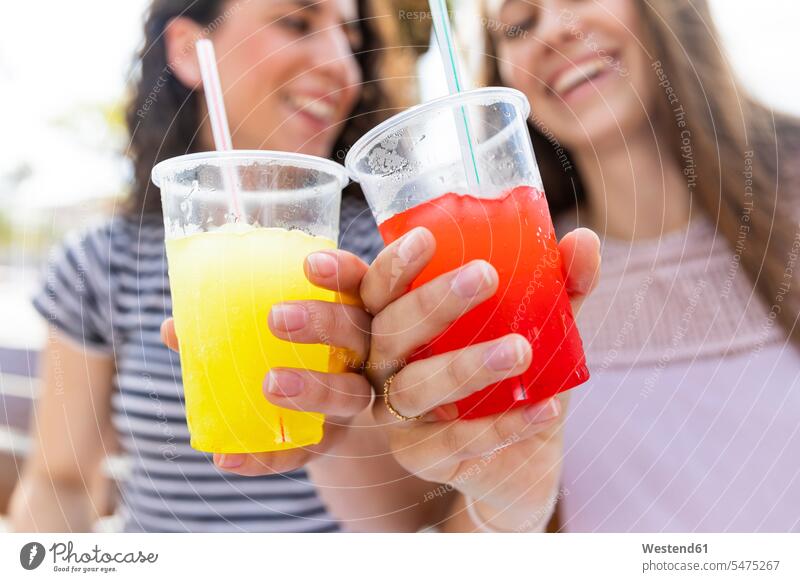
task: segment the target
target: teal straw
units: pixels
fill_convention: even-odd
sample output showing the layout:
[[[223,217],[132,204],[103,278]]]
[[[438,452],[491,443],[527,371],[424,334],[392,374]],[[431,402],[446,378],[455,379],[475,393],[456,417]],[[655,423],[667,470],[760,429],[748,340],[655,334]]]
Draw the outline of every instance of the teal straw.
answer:
[[[460,78],[459,63],[452,38],[452,33],[446,4],[446,0],[429,0],[435,36],[445,70],[450,95],[460,93],[462,89]],[[477,163],[474,151],[469,120],[465,108],[460,106],[461,119],[456,118],[456,124],[459,142],[465,173],[471,194],[478,195],[480,184]]]

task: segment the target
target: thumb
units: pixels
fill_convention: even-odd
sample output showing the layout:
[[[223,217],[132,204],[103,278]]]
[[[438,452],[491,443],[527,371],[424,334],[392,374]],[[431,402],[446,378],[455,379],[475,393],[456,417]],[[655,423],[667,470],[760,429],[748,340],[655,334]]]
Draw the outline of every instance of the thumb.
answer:
[[[590,294],[597,284],[600,274],[601,259],[600,254],[600,240],[594,232],[585,228],[579,228],[569,233],[563,237],[559,244],[565,280],[565,286],[571,302],[573,312],[577,313],[584,299]]]

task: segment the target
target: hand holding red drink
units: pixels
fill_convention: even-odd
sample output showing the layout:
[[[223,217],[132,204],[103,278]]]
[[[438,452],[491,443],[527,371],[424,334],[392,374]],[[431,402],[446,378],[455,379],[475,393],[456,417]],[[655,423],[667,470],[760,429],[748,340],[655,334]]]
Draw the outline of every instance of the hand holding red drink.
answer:
[[[402,466],[423,479],[449,485],[462,492],[473,522],[492,523],[487,528],[528,529],[523,523],[549,503],[560,477],[562,400],[557,395],[588,380],[589,375],[570,302],[590,291],[599,265],[599,241],[591,231],[576,231],[557,244],[527,128],[529,106],[524,96],[514,90],[490,88],[451,95],[401,113],[366,134],[349,152],[345,165],[361,185],[387,247],[371,267],[361,288],[364,305],[374,314],[368,374],[384,402],[377,404],[376,420],[387,423],[392,451]],[[534,530],[550,515],[545,509]]]
[[[564,287],[560,256],[543,192],[530,187],[520,185],[494,200],[450,193],[394,216],[380,225],[380,232],[388,243],[414,227],[425,226],[432,231],[439,245],[430,262],[411,284],[411,289],[416,289],[438,275],[473,260],[487,260],[494,268],[498,281],[496,293],[482,304],[456,320],[411,357],[416,359],[449,352],[465,345],[493,339],[509,331],[519,334],[535,348],[551,351],[546,357],[541,357],[520,374],[499,381],[457,402],[459,417],[474,418],[507,410],[521,403],[544,399],[588,379],[588,371],[584,363],[581,344]]]
[[[590,377],[566,291],[562,264],[527,126],[529,104],[524,96],[516,90],[489,88],[456,94],[415,107],[388,120],[362,137],[348,153],[346,164],[352,177],[359,181],[387,245],[415,227],[425,226],[436,238],[436,250],[425,268],[406,284],[411,289],[420,288],[436,277],[477,259],[492,265],[496,288],[484,304],[462,317],[455,317],[409,356],[410,361],[450,352],[515,331],[538,353],[537,361],[521,373],[511,375],[456,403],[459,418],[477,418],[535,403],[585,382]],[[430,326],[427,321],[407,318],[409,328]],[[466,148],[462,142],[464,133],[471,136]]]
[[[436,241],[428,230],[418,227],[388,246],[371,266],[362,283],[362,297],[368,309],[374,313],[370,357],[366,367],[369,378],[379,388],[393,375],[390,393],[392,409],[407,418],[421,417],[417,422],[400,421],[391,414],[381,399],[374,405],[375,420],[388,430],[391,449],[397,461],[411,473],[435,483],[447,484],[465,496],[457,501],[462,505],[472,497],[474,512],[492,528],[511,531],[532,529],[547,518],[560,476],[562,441],[561,435],[566,399],[564,394],[535,404],[479,419],[458,419],[457,401],[478,393],[488,386],[525,372],[538,358],[548,356],[531,350],[529,343],[519,334],[509,334],[454,351],[421,359],[403,366],[410,354],[439,334],[461,315],[473,313],[495,296],[499,284],[496,270],[486,261],[475,261],[439,276],[405,294],[407,286],[429,267],[436,252]],[[599,270],[599,241],[593,232],[581,228],[566,235],[558,245],[565,269],[565,288],[574,310],[594,286]],[[460,529],[472,527],[465,512],[456,507],[456,518],[466,522]],[[441,492],[432,486],[430,496]]]

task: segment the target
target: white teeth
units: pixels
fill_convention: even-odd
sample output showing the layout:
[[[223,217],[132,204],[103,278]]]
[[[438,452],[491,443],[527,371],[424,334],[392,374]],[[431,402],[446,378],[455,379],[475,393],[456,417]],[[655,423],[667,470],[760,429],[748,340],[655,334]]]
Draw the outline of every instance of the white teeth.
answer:
[[[605,63],[599,59],[592,60],[583,62],[568,69],[557,78],[553,83],[552,90],[559,94],[563,94],[584,82],[594,77],[605,68]]]
[[[320,100],[316,98],[301,96],[291,96],[287,99],[292,106],[316,117],[325,122],[331,121],[335,116],[336,112],[336,108],[332,105],[325,101]]]

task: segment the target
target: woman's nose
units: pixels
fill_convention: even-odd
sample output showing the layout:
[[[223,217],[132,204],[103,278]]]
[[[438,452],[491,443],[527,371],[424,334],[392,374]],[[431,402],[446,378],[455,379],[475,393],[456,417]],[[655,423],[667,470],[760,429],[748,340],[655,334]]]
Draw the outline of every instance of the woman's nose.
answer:
[[[578,14],[573,9],[565,8],[561,2],[549,2],[544,5],[541,11],[539,20],[534,33],[540,41],[545,49],[549,49],[553,50],[558,49],[564,44],[570,41],[574,36],[570,31],[575,29],[580,21]]]

